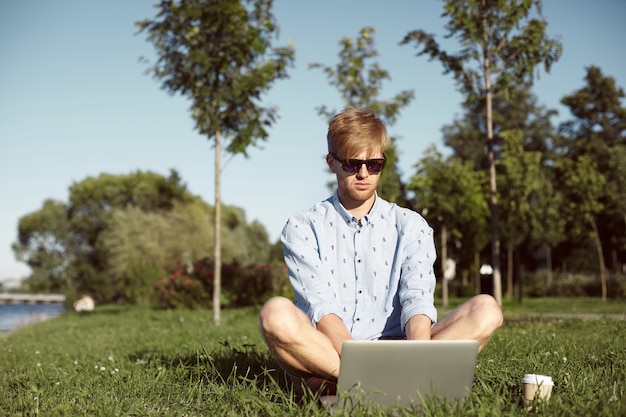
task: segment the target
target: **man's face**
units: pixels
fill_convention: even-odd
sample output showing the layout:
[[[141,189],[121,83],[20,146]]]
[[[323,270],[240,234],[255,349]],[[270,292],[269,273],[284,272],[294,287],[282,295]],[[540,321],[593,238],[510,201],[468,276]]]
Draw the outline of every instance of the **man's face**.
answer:
[[[373,152],[369,152],[365,151],[354,155],[335,155],[329,154],[326,158],[331,171],[336,175],[338,188],[338,193],[343,205],[349,209],[357,207],[374,199],[375,192],[380,179],[381,172],[376,173],[370,172],[365,163],[361,164],[356,173],[347,172],[342,166],[342,163],[336,159],[344,160],[349,159],[368,160],[385,158],[381,150]]]

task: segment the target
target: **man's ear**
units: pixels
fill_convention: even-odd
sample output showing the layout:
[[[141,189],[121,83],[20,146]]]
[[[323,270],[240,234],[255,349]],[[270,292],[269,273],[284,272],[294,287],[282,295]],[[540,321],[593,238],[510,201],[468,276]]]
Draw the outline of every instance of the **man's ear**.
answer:
[[[326,161],[329,168],[332,173],[336,173],[335,171],[334,160],[330,154],[327,154],[326,157]]]

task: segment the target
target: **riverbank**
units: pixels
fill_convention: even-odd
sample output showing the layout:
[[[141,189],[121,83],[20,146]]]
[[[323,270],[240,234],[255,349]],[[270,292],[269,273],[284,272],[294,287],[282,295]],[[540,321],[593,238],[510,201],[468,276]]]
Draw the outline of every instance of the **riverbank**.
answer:
[[[49,320],[57,317],[64,312],[64,306],[61,304],[0,304],[0,334],[11,331],[36,323]]]

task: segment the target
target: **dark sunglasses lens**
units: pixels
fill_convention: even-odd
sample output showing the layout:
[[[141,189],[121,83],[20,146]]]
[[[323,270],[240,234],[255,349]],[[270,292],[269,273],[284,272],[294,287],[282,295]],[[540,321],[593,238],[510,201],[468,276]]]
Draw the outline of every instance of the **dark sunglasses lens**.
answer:
[[[345,172],[350,173],[357,173],[361,168],[363,164],[365,164],[369,173],[374,174],[380,173],[384,165],[384,159],[373,159],[371,160],[347,160],[342,163],[342,166]]]
[[[382,168],[383,168],[384,162],[383,160],[371,160],[367,162],[367,168],[369,172],[375,174],[381,172]]]
[[[362,165],[362,161],[354,160],[349,160],[342,164],[342,166],[345,172],[350,173],[355,173],[359,171]]]

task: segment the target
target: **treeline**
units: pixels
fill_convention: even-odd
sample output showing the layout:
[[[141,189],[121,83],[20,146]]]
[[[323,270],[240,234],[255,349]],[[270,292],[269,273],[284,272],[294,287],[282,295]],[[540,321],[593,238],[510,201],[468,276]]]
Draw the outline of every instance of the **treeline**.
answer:
[[[557,112],[537,105],[528,85],[509,86],[495,97],[494,130],[496,139],[499,229],[503,250],[505,289],[508,295],[601,295],[605,297],[626,297],[624,266],[626,257],[626,109],[621,105],[625,93],[597,67],[589,67],[584,86],[562,99],[572,116],[555,127],[551,120]],[[212,262],[215,208],[189,193],[175,170],[167,178],[150,172],[138,172],[126,175],[101,175],[71,185],[68,202],[46,200],[41,209],[20,218],[14,252],[34,272],[22,283],[25,290],[36,292],[64,292],[72,298],[82,293],[90,293],[100,302],[157,303],[169,306],[210,306],[211,276],[207,271]],[[382,182],[399,184],[380,188],[380,195],[422,213],[436,230],[438,251],[455,260],[458,279],[452,284],[460,295],[491,291],[491,281],[479,275],[480,264],[489,263],[490,246],[488,196],[489,191],[484,150],[480,140],[483,131],[481,103],[469,101],[465,104],[466,113],[443,129],[444,144],[452,151],[446,156],[433,146],[419,159],[409,183],[400,183],[396,165],[387,166]],[[243,209],[224,205],[222,216],[222,247],[225,305],[257,304],[271,293],[288,293],[280,243],[270,243],[265,227],[256,221],[248,223]],[[441,276],[441,255],[435,267]]]
[[[176,171],[172,170],[168,178],[151,172],[137,172],[126,175],[114,175],[102,174],[96,178],[90,177],[69,187],[69,202],[46,200],[40,209],[21,218],[18,227],[18,240],[13,246],[16,256],[32,269],[32,274],[21,283],[24,290],[35,292],[65,292],[70,300],[83,293],[91,294],[98,303],[170,304],[196,306],[204,299],[197,293],[189,300],[176,301],[176,293],[171,301],[163,298],[162,279],[184,271],[194,280],[194,285],[202,284],[203,277],[193,270],[200,267],[213,253],[214,208],[188,192]],[[233,282],[226,283],[225,299],[240,300],[228,292],[234,292],[235,271],[249,265],[268,265],[282,259],[281,245],[271,244],[265,227],[257,221],[248,223],[243,209],[232,206],[222,206],[222,256]],[[259,289],[259,297],[286,282],[285,272],[277,268],[274,273],[284,276],[282,283],[268,281],[267,286]],[[210,299],[203,306],[210,307]]]
[[[578,293],[611,297],[626,297],[624,266],[626,259],[626,109],[623,105],[624,90],[616,85],[614,78],[604,75],[600,68],[592,66],[587,69],[584,86],[561,99],[571,115],[555,127],[551,121],[557,112],[537,105],[529,85],[501,85],[494,99],[494,128],[497,180],[497,204],[505,284],[508,295],[521,294],[521,285],[525,281],[531,294]],[[479,265],[489,261],[489,223],[487,162],[484,150],[484,106],[482,101],[469,99],[464,105],[465,114],[442,129],[444,144],[452,150],[447,157],[432,146],[416,164],[416,172],[405,188],[414,195],[409,200],[414,209],[421,211],[440,233],[447,233],[443,243],[438,238],[439,254],[445,243],[448,256],[457,261],[457,273],[465,283],[473,283],[480,288]],[[593,283],[581,283],[580,274],[587,275]]]

